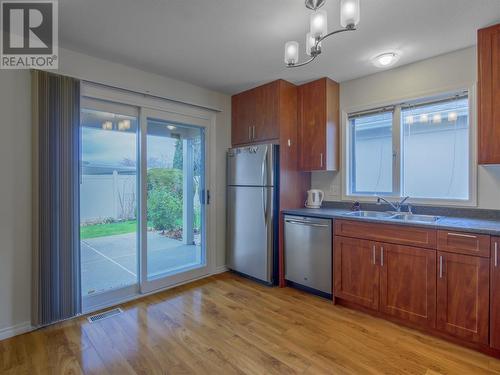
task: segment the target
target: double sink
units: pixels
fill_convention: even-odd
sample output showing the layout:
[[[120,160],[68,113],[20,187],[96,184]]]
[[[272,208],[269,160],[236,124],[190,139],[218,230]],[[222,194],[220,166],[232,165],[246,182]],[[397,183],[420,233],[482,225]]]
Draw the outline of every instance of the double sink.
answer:
[[[353,217],[383,219],[388,219],[397,221],[410,222],[433,223],[437,222],[440,218],[439,216],[414,214],[407,212],[390,212],[368,211],[356,211],[345,214],[347,216]]]

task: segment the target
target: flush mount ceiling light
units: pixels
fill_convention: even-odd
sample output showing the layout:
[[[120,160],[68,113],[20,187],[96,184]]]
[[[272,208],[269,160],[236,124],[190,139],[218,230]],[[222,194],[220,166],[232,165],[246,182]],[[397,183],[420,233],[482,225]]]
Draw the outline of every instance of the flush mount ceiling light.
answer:
[[[325,4],[326,0],[305,0],[305,6],[313,11],[310,17],[310,31],[306,36],[306,54],[311,58],[299,64],[299,43],[295,41],[290,41],[285,44],[285,63],[287,67],[296,67],[303,66],[313,61],[321,52],[321,42],[328,37],[332,35],[348,31],[354,31],[359,22],[360,17],[359,0],[340,0],[340,23],[343,28],[328,33],[327,28],[327,14],[325,10],[318,10]]]
[[[382,68],[388,67],[393,65],[399,60],[399,56],[397,53],[393,52],[387,52],[389,53],[384,53],[379,55],[372,59],[373,64],[377,67]]]

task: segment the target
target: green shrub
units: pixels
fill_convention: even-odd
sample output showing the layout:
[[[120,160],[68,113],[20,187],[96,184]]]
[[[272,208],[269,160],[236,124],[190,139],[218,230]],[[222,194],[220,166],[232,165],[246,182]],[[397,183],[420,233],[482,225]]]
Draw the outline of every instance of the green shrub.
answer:
[[[147,204],[148,220],[152,225],[155,230],[174,230],[182,227],[183,194],[182,177],[182,171],[175,169],[170,169],[156,168],[148,170],[147,187],[148,185],[148,200]]]

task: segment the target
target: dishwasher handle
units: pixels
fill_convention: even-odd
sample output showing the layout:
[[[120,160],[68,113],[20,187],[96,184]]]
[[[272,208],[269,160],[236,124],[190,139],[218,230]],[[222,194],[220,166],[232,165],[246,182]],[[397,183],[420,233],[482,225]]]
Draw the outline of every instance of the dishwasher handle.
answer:
[[[287,223],[301,225],[305,226],[318,227],[324,227],[326,228],[330,226],[327,224],[320,224],[312,222],[297,220],[290,219],[286,219],[285,222]]]

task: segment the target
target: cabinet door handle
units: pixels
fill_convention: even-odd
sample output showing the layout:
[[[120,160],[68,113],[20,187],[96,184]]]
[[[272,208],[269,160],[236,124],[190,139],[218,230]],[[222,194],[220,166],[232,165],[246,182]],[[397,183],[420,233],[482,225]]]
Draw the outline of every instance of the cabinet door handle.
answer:
[[[255,126],[253,126],[252,129],[252,139],[255,140]]]
[[[377,246],[373,245],[372,250],[372,262],[374,266],[376,263],[376,247]]]
[[[498,242],[495,242],[494,247],[494,266],[497,267],[498,265]]]
[[[439,278],[442,278],[443,276],[443,256],[440,256],[439,259]]]
[[[383,268],[384,264],[384,248],[385,247],[381,246],[381,265]]]
[[[323,168],[323,153],[320,153],[320,167]]]
[[[248,140],[251,140],[251,126],[248,126]]]
[[[474,239],[478,237],[474,235],[473,235],[457,233],[453,233],[449,232],[448,235],[449,236],[461,237],[468,238],[474,238]]]

